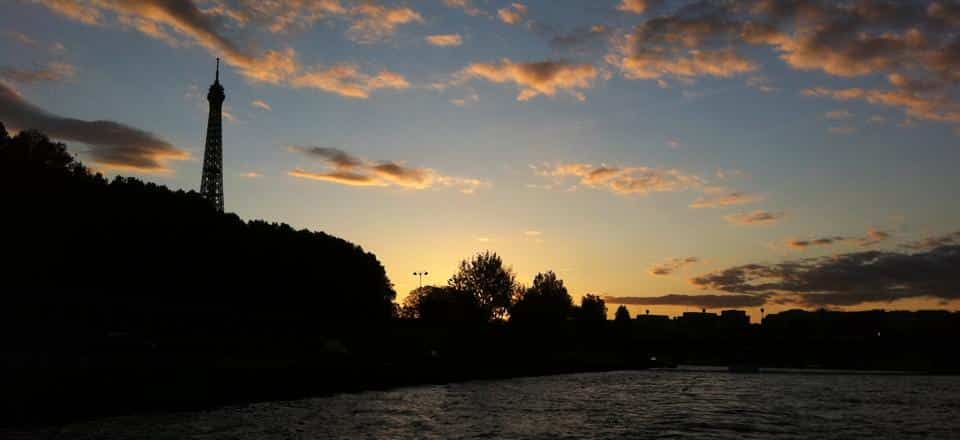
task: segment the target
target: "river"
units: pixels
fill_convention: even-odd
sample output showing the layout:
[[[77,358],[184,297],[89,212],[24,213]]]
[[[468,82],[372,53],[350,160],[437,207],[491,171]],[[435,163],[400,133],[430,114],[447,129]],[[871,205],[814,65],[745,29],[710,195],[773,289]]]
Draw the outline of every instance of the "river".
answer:
[[[25,432],[5,433],[9,438],[90,439],[315,439],[335,438],[400,439],[508,438],[512,439],[621,438],[711,438],[718,439],[791,438],[845,439],[858,438],[960,438],[960,377],[902,375],[778,373],[737,374],[699,369],[594,373],[413,387],[282,402],[256,403],[195,412],[114,417]]]

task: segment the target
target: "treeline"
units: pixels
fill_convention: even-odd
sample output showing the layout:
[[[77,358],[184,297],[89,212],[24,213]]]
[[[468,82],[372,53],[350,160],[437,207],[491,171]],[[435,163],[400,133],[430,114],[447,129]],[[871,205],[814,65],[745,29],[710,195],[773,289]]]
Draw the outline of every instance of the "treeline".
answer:
[[[393,317],[395,292],[377,256],[349,242],[320,232],[294,229],[288,225],[255,220],[244,221],[234,214],[218,212],[196,192],[177,191],[129,177],[104,178],[73,158],[62,143],[53,142],[40,132],[25,129],[11,139],[0,123],[0,194],[3,200],[2,230],[4,255],[2,325],[25,341],[48,333],[70,338],[80,334],[192,332],[297,332],[335,322],[384,321]]]
[[[546,325],[563,323],[570,320],[584,322],[601,322],[607,320],[607,309],[604,301],[598,295],[588,294],[583,296],[579,305],[575,305],[562,280],[552,271],[536,274],[530,287],[518,283],[512,268],[506,267],[498,255],[488,251],[461,262],[458,270],[449,280],[446,286],[426,286],[411,291],[398,310],[399,317],[437,323],[449,322],[466,323],[482,323],[509,320],[510,324],[525,325]],[[620,306],[616,316],[630,320],[629,314],[624,306]]]

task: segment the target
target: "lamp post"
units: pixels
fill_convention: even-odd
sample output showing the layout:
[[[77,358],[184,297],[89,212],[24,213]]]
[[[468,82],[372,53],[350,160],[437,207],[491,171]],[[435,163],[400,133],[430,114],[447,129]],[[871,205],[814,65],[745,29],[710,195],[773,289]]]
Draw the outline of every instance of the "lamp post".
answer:
[[[413,276],[418,276],[419,280],[419,288],[422,289],[422,279],[424,276],[428,276],[429,273],[425,271],[421,272],[413,272]]]

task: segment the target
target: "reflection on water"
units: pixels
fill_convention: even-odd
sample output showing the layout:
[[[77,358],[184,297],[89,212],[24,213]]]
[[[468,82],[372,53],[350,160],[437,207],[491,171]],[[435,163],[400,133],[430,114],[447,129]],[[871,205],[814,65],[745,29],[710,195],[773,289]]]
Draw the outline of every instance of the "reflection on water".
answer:
[[[131,439],[190,438],[196,439],[403,438],[760,438],[960,438],[960,377],[805,374],[764,374],[738,375],[719,372],[685,370],[597,373],[417,387],[284,402],[262,403],[201,412],[123,417],[80,423],[45,432],[21,433],[32,438]]]

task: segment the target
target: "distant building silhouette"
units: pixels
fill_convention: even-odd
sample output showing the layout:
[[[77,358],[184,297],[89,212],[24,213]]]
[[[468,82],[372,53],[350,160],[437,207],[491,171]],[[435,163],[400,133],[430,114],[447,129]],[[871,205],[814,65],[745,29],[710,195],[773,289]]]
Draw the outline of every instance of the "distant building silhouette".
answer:
[[[720,316],[720,327],[727,329],[743,329],[750,326],[750,319],[745,310],[722,310]]]
[[[206,136],[201,187],[200,192],[206,199],[210,201],[219,212],[223,212],[224,208],[223,179],[222,130],[222,105],[225,99],[224,89],[219,82],[219,57],[217,63],[215,81],[210,87],[207,98],[209,103],[209,112]]]

